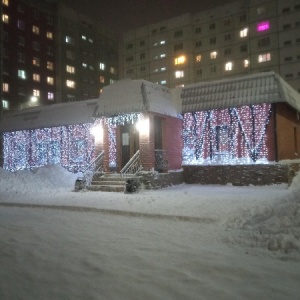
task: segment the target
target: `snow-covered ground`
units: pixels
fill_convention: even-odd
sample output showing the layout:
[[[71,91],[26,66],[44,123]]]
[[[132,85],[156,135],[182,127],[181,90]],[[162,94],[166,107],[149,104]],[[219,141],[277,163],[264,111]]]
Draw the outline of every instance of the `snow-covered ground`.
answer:
[[[295,178],[291,186],[284,185],[236,187],[231,185],[223,186],[181,185],[159,190],[142,190],[137,194],[73,191],[76,176],[57,166],[48,166],[33,171],[22,171],[11,173],[0,169],[0,299],[197,299],[298,299],[300,290],[300,173]]]

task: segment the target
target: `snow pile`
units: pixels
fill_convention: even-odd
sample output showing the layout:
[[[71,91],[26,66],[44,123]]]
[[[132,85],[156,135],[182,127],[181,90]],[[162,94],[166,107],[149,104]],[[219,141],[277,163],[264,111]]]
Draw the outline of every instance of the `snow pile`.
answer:
[[[296,256],[300,255],[300,172],[298,172],[287,192],[286,197],[275,199],[274,205],[262,210],[258,207],[244,210],[240,212],[233,217],[229,219],[227,223],[228,229],[234,229],[239,231],[238,236],[236,237],[239,242],[244,243],[252,247],[262,247],[274,252],[274,253],[289,254]]]
[[[56,191],[69,189],[70,190],[74,189],[75,180],[81,175],[71,173],[59,165],[50,165],[35,169],[31,171],[25,170],[15,172],[11,172],[4,170],[0,167],[0,188],[1,192],[18,193],[24,194],[35,193],[44,193],[48,190],[54,190]]]

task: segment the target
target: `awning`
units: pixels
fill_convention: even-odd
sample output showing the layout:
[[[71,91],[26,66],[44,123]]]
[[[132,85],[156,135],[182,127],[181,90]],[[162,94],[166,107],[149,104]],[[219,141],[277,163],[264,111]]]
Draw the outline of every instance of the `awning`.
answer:
[[[214,81],[205,82],[189,85],[183,88],[181,93],[182,103],[182,113],[207,110],[220,108],[235,107],[246,105],[255,104],[267,103],[286,102],[298,111],[300,111],[300,94],[296,91],[278,75],[273,72],[265,72],[256,74]]]

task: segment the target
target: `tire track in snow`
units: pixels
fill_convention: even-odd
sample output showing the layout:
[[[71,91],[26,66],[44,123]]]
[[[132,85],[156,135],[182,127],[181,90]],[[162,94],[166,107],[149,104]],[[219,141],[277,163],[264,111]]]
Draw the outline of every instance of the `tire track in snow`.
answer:
[[[151,213],[145,213],[130,211],[118,210],[95,208],[91,207],[79,206],[55,205],[32,204],[22,203],[12,203],[0,202],[0,207],[24,208],[43,209],[61,210],[73,212],[88,212],[119,216],[130,217],[146,218],[151,219],[157,219],[177,221],[188,222],[200,223],[209,224],[215,223],[218,221],[216,219],[203,217],[197,217],[178,215],[171,215]]]

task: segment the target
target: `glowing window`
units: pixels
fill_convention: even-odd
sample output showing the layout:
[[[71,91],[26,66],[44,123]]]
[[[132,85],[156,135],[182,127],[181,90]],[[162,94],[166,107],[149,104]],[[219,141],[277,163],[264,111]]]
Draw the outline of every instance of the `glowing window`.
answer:
[[[75,72],[75,67],[74,66],[66,65],[66,72],[69,73],[74,74]]]
[[[184,76],[184,71],[176,71],[175,74],[175,78],[183,78]]]
[[[33,90],[33,96],[38,97],[40,96],[40,90],[34,89]]]
[[[54,69],[54,65],[53,62],[47,61],[47,69],[49,70],[53,70]]]
[[[26,79],[26,74],[25,70],[18,70],[18,77],[22,79]]]
[[[2,21],[7,24],[9,23],[9,16],[5,14],[3,14],[2,17]]]
[[[48,75],[47,80],[47,84],[52,85],[54,85],[54,78],[53,77],[49,77]]]
[[[104,76],[100,76],[99,79],[100,83],[104,83],[105,81],[105,77]]]
[[[227,62],[225,65],[225,70],[227,71],[231,71],[233,67],[233,63],[231,62]]]
[[[100,70],[105,70],[105,64],[104,63],[100,63],[99,66]]]
[[[5,6],[9,6],[9,0],[2,0],[2,4]]]
[[[247,37],[248,33],[248,28],[245,28],[240,31],[240,36],[241,38],[246,37]]]
[[[166,43],[166,42],[167,41],[163,40],[161,41],[160,42],[161,46],[162,45]]]
[[[75,88],[75,81],[70,80],[66,80],[66,86],[70,88]]]
[[[66,36],[65,38],[65,42],[68,44],[72,44],[70,45],[74,44],[74,40],[71,36]]]
[[[9,108],[9,102],[6,100],[2,100],[2,105],[3,109],[4,109],[8,110]]]
[[[162,54],[160,54],[160,58],[165,58],[166,56],[166,54],[164,53]]]
[[[201,62],[202,56],[201,55],[197,55],[196,58],[196,62]]]
[[[40,66],[40,59],[36,57],[33,57],[33,65],[36,66]]]
[[[34,26],[33,25],[32,30],[33,33],[38,35],[40,32],[39,27],[38,26]]]
[[[175,65],[181,64],[185,63],[186,59],[186,57],[185,56],[182,56],[175,58]]]
[[[245,59],[247,60],[244,60],[244,66],[245,68],[249,67],[249,60]]]
[[[271,55],[270,53],[266,53],[264,54],[260,54],[258,57],[258,62],[261,63],[266,62],[271,60]]]
[[[112,74],[116,74],[116,68],[114,67],[110,67],[110,73]]]
[[[39,82],[40,82],[40,75],[36,73],[34,73],[33,76],[33,80]]]
[[[54,93],[50,92],[48,92],[47,96],[48,100],[54,100]]]
[[[9,84],[8,83],[4,83],[3,82],[2,87],[3,92],[9,92]]]
[[[82,39],[85,40],[87,39],[87,37],[83,35],[82,34]]]
[[[48,31],[46,34],[46,37],[49,39],[53,39],[53,33]]]
[[[218,52],[214,51],[210,53],[210,59],[216,59],[217,57],[217,53]]]
[[[259,32],[269,30],[270,26],[270,23],[267,21],[263,21],[265,22],[261,22],[257,24],[257,31]]]

